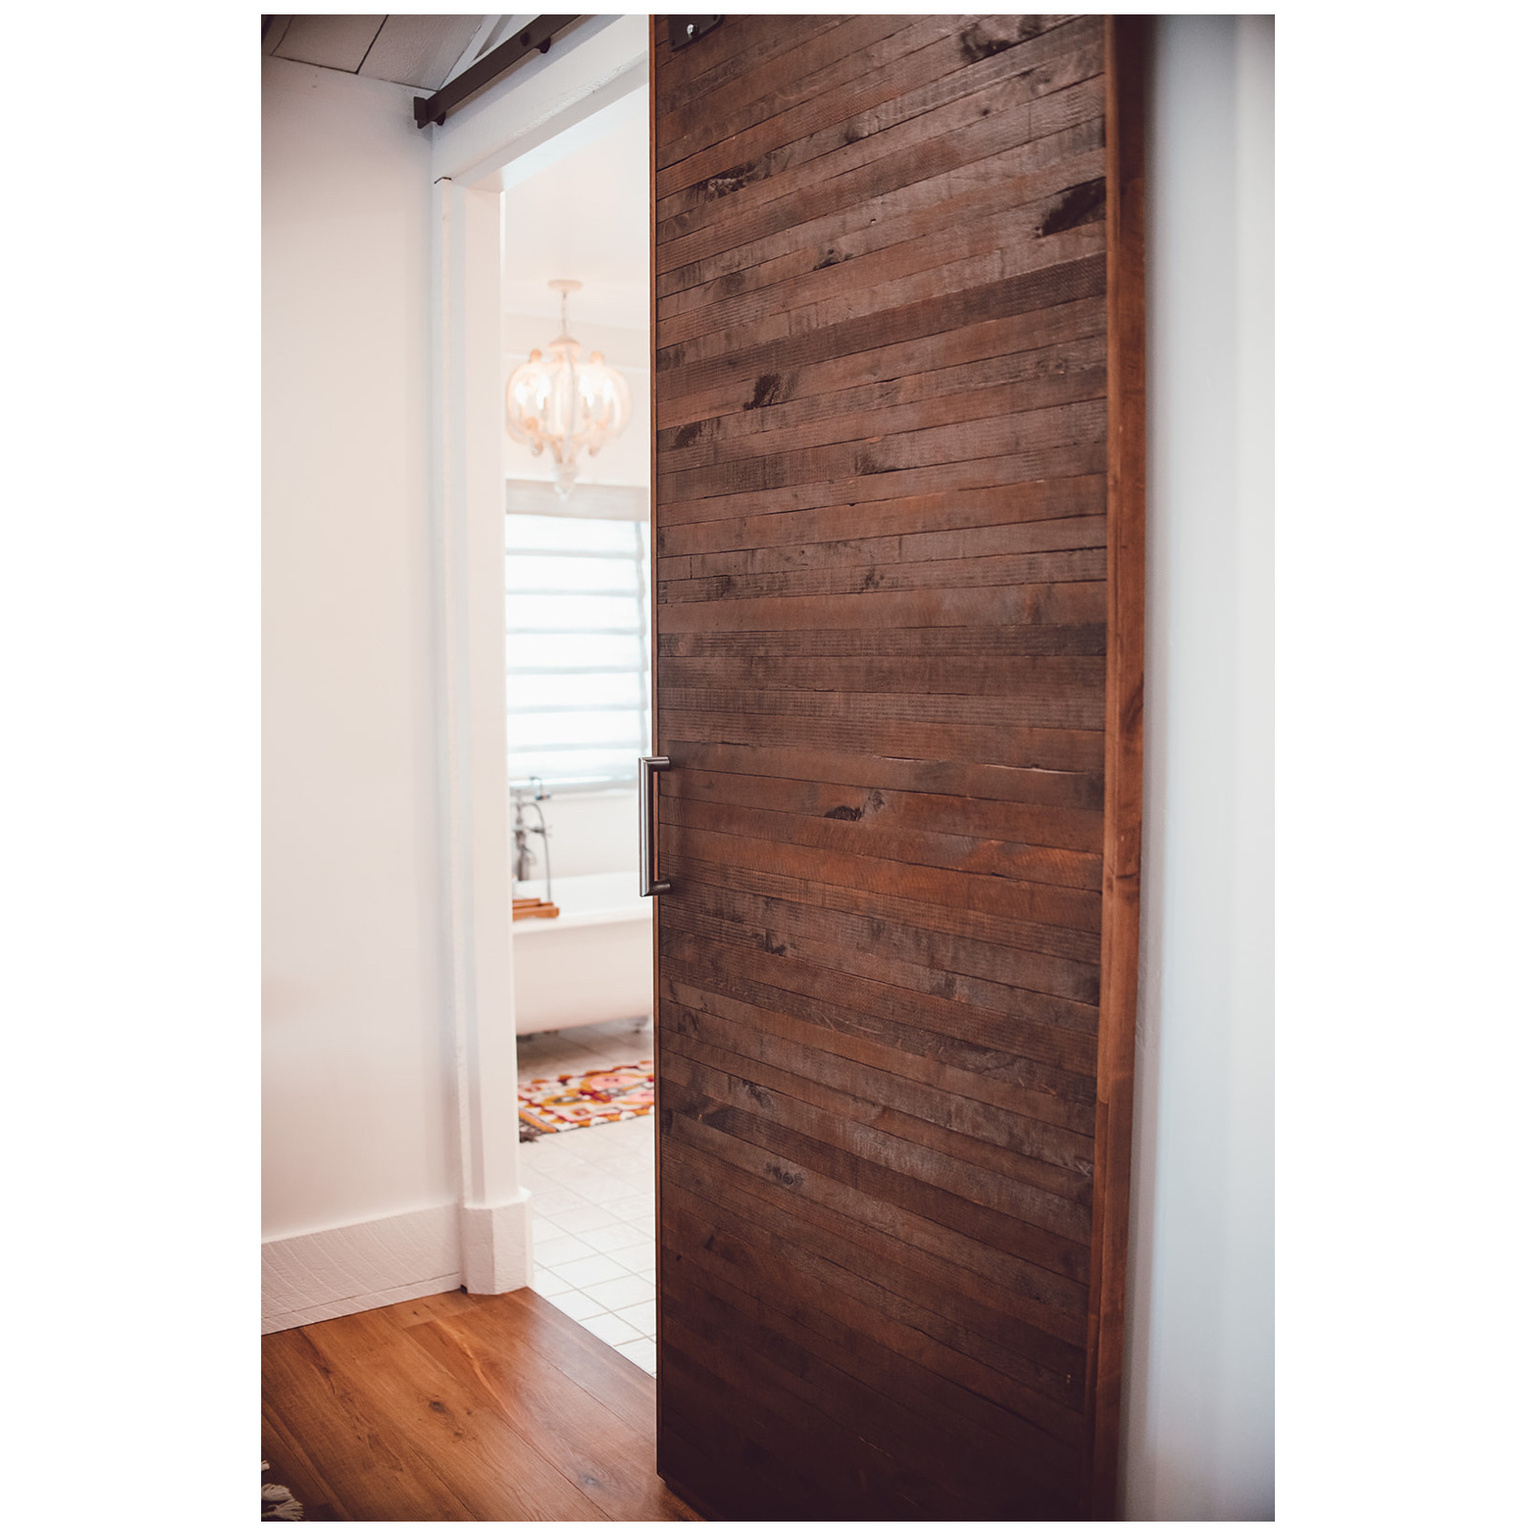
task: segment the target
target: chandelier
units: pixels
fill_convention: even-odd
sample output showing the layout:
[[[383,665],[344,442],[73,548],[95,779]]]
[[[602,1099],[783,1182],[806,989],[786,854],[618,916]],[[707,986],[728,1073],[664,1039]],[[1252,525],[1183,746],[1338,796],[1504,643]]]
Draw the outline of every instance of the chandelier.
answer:
[[[554,463],[554,483],[561,499],[569,498],[575,482],[577,456],[583,448],[593,455],[628,423],[632,404],[626,380],[594,350],[587,362],[580,361],[578,344],[569,333],[567,310],[569,294],[583,286],[577,281],[557,278],[548,285],[561,293],[561,334],[550,343],[548,358],[538,349],[511,375],[506,392],[506,423],[508,434],[516,441],[528,444],[536,456],[548,448]]]

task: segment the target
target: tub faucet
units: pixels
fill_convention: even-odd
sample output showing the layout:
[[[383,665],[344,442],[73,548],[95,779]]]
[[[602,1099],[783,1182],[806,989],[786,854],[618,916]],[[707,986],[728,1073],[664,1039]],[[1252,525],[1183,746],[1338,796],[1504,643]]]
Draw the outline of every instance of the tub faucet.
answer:
[[[549,835],[541,805],[550,795],[539,778],[532,778],[530,788],[512,787],[515,821],[513,830],[515,850],[513,872],[515,881],[525,881],[531,878],[531,870],[536,857],[529,845],[530,833],[539,836],[543,843],[543,856],[546,878],[546,897],[552,903],[552,871],[549,858],[548,839]],[[530,806],[538,817],[537,825],[529,826],[525,819],[525,812]]]
[[[515,830],[516,852],[514,877],[519,883],[531,879],[531,870],[532,856],[528,847],[526,829],[520,825]]]

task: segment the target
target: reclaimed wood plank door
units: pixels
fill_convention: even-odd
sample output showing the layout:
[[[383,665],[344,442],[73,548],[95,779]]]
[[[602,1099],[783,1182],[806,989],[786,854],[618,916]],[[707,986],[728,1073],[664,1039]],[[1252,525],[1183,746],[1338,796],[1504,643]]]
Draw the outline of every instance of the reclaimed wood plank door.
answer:
[[[1141,23],[1105,17],[731,16],[675,47],[666,17],[653,20],[655,647],[658,863],[671,888],[658,897],[659,1471],[706,1516],[729,1519],[968,1519],[1109,1517],[1115,1509],[1139,869],[1142,562]]]

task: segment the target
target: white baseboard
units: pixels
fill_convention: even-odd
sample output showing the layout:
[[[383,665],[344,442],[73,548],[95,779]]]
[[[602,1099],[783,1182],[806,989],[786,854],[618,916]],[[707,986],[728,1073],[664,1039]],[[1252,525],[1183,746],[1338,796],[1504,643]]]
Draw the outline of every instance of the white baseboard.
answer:
[[[461,1284],[459,1210],[454,1204],[263,1243],[262,1250],[262,1330],[263,1334],[459,1288]]]
[[[426,1296],[436,1295],[459,1289],[461,1282],[457,1273],[360,1297],[347,1298],[287,1313],[263,1317],[261,1332],[265,1334],[302,1326]]]
[[[532,1279],[531,1209],[527,1191],[521,1189],[516,1200],[494,1207],[465,1207],[461,1214],[461,1265],[464,1278],[462,1283],[470,1294],[499,1294],[528,1286]]]
[[[513,1201],[495,1207],[465,1208],[448,1205],[267,1242],[262,1245],[262,1334],[278,1331],[464,1287],[474,1294],[497,1294],[526,1287],[532,1279],[531,1214],[526,1190]]]

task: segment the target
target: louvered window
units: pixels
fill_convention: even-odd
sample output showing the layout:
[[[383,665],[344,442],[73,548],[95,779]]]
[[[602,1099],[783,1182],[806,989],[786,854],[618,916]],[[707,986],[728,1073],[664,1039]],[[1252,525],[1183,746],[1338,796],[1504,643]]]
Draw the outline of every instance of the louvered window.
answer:
[[[637,757],[650,751],[649,602],[649,523],[626,518],[511,513],[506,516],[507,663],[509,778],[515,783],[537,775],[547,787],[592,788],[635,782]]]

